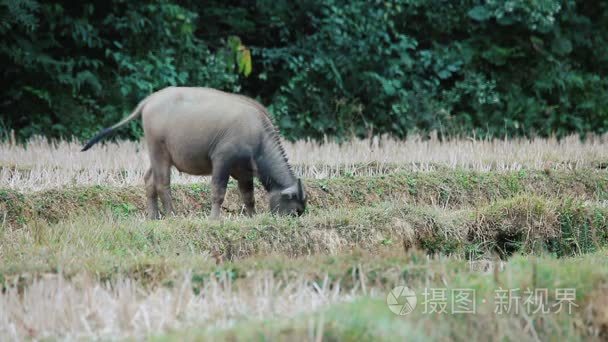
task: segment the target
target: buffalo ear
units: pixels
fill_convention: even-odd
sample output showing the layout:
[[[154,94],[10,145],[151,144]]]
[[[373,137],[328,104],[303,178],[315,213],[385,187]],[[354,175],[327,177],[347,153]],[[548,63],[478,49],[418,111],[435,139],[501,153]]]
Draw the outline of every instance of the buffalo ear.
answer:
[[[300,200],[304,200],[304,190],[302,184],[301,178],[298,178],[297,185],[297,191],[298,197]]]

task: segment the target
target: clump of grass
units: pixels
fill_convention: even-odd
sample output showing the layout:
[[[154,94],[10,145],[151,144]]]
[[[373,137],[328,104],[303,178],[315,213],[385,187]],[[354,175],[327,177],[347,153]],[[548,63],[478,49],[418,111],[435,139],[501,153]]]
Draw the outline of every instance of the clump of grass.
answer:
[[[476,212],[474,228],[469,233],[469,238],[484,244],[490,243],[494,245],[501,255],[510,255],[516,251],[535,251],[542,250],[546,241],[562,236],[559,223],[560,207],[560,202],[551,201],[535,196],[519,196],[513,198],[497,202]]]

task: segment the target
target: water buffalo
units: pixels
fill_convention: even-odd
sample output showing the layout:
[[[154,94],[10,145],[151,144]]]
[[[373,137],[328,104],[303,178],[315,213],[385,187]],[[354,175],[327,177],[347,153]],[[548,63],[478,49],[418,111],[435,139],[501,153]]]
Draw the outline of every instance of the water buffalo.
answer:
[[[83,147],[84,152],[106,136],[141,115],[151,166],[144,175],[146,189],[148,218],[158,218],[158,196],[163,204],[165,214],[173,213],[170,189],[170,168],[174,165],[179,171],[194,175],[212,175],[212,203],[211,218],[218,218],[225,195],[228,179],[232,175],[237,181],[248,215],[254,214],[253,176],[257,176],[269,194],[270,210],[275,213],[300,215],[305,211],[306,197],[301,180],[295,176],[290,166],[276,130],[263,106],[251,98],[208,88],[184,87],[168,87],[152,94],[140,102],[134,111],[120,122],[100,132]]]

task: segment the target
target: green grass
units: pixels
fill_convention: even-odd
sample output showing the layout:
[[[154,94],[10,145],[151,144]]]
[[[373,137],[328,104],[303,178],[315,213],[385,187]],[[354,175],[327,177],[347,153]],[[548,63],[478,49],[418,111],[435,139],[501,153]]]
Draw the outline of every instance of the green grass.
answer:
[[[267,214],[260,214],[252,218],[239,217],[215,222],[202,217],[174,218],[157,221],[148,221],[111,210],[105,214],[83,216],[53,224],[38,220],[24,228],[3,230],[0,237],[3,248],[0,272],[6,276],[23,272],[51,272],[60,269],[71,274],[83,269],[102,275],[128,274],[144,265],[154,273],[162,273],[166,267],[186,268],[201,260],[207,260],[213,255],[224,260],[233,260],[260,255],[279,254],[288,257],[316,254],[337,254],[347,252],[355,248],[373,252],[392,247],[403,249],[420,249],[429,254],[443,254],[476,259],[496,255],[506,257],[514,253],[551,253],[557,256],[569,256],[592,252],[608,244],[608,208],[570,199],[551,200],[540,197],[517,196],[488,205],[469,209],[449,210],[431,206],[418,206],[401,203],[380,203],[370,207],[319,210],[300,218],[278,217]]]

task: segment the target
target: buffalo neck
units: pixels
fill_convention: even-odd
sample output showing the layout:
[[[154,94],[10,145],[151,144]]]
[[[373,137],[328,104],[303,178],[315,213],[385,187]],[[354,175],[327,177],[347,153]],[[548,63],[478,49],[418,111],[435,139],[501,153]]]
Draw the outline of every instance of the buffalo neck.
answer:
[[[282,190],[295,184],[297,180],[289,164],[285,153],[277,136],[271,134],[262,144],[260,153],[255,159],[258,177],[263,186],[268,192]]]

